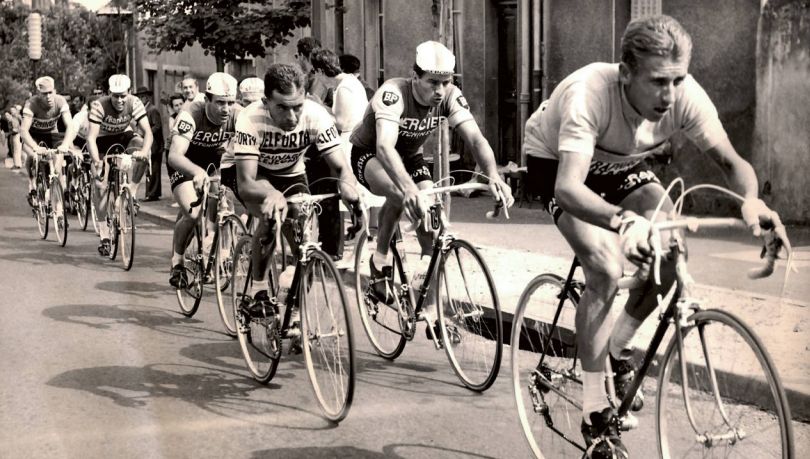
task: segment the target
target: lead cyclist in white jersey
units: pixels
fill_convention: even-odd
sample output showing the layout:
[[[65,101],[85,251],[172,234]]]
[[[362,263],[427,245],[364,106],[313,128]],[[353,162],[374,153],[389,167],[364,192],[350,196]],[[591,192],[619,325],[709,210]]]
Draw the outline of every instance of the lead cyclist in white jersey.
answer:
[[[613,414],[604,386],[604,363],[610,354],[618,397],[622,397],[634,374],[627,349],[640,324],[656,306],[653,282],[632,291],[614,326],[608,313],[617,289],[624,256],[640,268],[648,268],[652,260],[648,238],[653,210],[666,191],[642,160],[660,150],[671,136],[681,131],[727,173],[733,187],[744,196],[743,218],[757,236],[763,223],[780,226],[779,217],[758,198],[758,184],[753,168],[733,148],[708,95],[688,72],[692,45],[690,36],[674,18],[659,15],[630,23],[623,34],[621,64],[594,63],[577,70],[561,82],[547,101],[526,123],[524,146],[530,180],[540,184],[539,194],[557,226],[574,251],[583,268],[587,286],[578,305],[575,322],[578,352],[583,368],[583,435],[588,445],[587,457],[628,457],[615,425],[608,422]],[[674,281],[674,260],[664,260],[661,269],[662,290],[668,291]],[[663,211],[672,210],[672,202],[666,197]]]

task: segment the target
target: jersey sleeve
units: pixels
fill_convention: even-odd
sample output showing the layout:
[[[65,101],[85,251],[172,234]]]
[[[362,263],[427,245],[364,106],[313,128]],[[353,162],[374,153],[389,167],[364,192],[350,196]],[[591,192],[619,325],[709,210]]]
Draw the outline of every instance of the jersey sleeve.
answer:
[[[67,102],[63,96],[59,95],[58,94],[55,98],[55,105],[58,109],[60,116],[62,116],[62,114],[67,113],[70,117],[70,111]]]
[[[132,116],[133,120],[137,123],[144,117],[147,115],[145,107],[139,98],[132,96]]]
[[[443,115],[447,117],[448,123],[450,127],[454,128],[464,122],[474,119],[470,110],[470,108],[465,98],[458,87],[452,86],[449,92],[446,105],[446,111]]]
[[[258,129],[251,115],[256,112],[247,110],[240,113],[236,120],[235,129],[235,135],[233,145],[234,155],[236,160],[259,159],[259,148],[260,142]]]
[[[699,83],[690,75],[684,80],[681,96],[682,106],[680,117],[681,128],[686,136],[696,144],[700,151],[706,151],[727,138],[727,134],[722,125],[716,107]]]
[[[321,154],[325,154],[330,153],[340,145],[340,137],[332,117],[325,108],[319,105],[314,105],[312,122],[311,127],[312,132],[315,136],[315,141],[316,147]]]
[[[90,106],[89,112],[88,119],[91,123],[100,124],[104,117],[104,111],[102,103],[98,100],[94,100]]]
[[[593,155],[599,131],[600,108],[604,101],[599,95],[580,85],[571,85],[563,96],[561,103],[558,151],[579,153],[589,156]]]
[[[25,102],[24,107],[22,113],[22,117],[24,118],[28,117],[29,118],[33,118],[34,115],[31,107],[31,103],[30,99]]]
[[[174,124],[171,130],[171,137],[180,136],[191,142],[191,141],[196,130],[196,124],[192,116],[188,111],[182,110],[177,116]]]
[[[370,103],[375,114],[375,119],[383,119],[399,123],[402,114],[404,110],[404,105],[402,93],[397,87],[389,84],[383,84],[374,95]]]

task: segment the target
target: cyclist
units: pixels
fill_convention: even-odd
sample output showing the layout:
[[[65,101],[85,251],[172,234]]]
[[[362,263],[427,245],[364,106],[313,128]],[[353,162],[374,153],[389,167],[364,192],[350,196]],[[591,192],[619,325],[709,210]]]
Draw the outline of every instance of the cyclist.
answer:
[[[430,171],[419,149],[439,124],[439,118],[444,116],[472,150],[478,164],[489,178],[492,194],[497,198],[500,191],[506,199],[506,205],[511,206],[513,202],[510,188],[498,175],[493,151],[477,125],[460,90],[451,82],[455,65],[455,57],[442,43],[427,41],[416,47],[416,59],[411,78],[396,78],[386,81],[376,92],[371,100],[361,123],[354,130],[350,138],[352,145],[352,166],[358,181],[375,194],[385,196],[386,200],[380,211],[377,247],[370,260],[370,283],[377,300],[389,303],[393,301],[390,282],[393,278],[392,258],[389,252],[389,245],[403,210],[412,221],[418,221],[429,208],[429,201],[418,191],[434,187]],[[419,225],[416,232],[424,255],[431,254],[433,236]],[[424,275],[425,269],[417,269],[417,275]]]
[[[257,77],[247,77],[239,85],[240,104],[244,107],[260,99],[264,96],[264,84],[263,80]]]
[[[173,195],[180,208],[174,230],[173,241],[172,265],[169,283],[176,288],[185,288],[188,282],[184,264],[184,253],[199,213],[199,207],[189,212],[190,204],[198,199],[198,192],[202,191],[209,166],[220,167],[220,160],[226,145],[234,135],[235,120],[240,108],[236,102],[237,82],[235,78],[225,73],[217,72],[210,75],[206,83],[205,102],[193,102],[184,106],[178,115],[170,134],[170,146],[167,166]],[[210,230],[209,235],[213,237],[213,219],[216,212],[215,206],[210,206],[207,223]],[[211,238],[203,243],[210,246]]]
[[[60,154],[54,157],[54,166],[60,177],[60,183],[65,190],[65,176],[62,171],[63,165],[62,156],[69,151],[69,147],[76,133],[67,102],[63,96],[56,94],[54,80],[49,76],[43,76],[34,81],[38,94],[27,100],[23,109],[23,116],[20,131],[23,148],[27,155],[25,164],[28,171],[29,183],[29,191],[28,200],[31,205],[35,196],[34,175],[34,158],[31,153],[40,149],[40,143],[44,143],[46,149],[57,149]],[[65,127],[65,132],[60,132],[57,125],[61,118]]]
[[[87,138],[87,147],[93,162],[94,172],[97,176],[101,171],[103,157],[110,146],[117,144],[123,145],[127,151],[132,148],[137,149],[131,156],[136,159],[147,159],[153,142],[152,133],[143,104],[136,96],[129,94],[131,82],[127,75],[117,74],[109,78],[109,95],[103,96],[92,102],[88,117],[90,123]],[[110,245],[109,232],[106,222],[106,204],[102,198],[105,185],[96,180],[94,201],[99,221],[99,231],[100,243],[98,248],[100,255],[109,256]],[[133,199],[137,196],[138,185],[146,170],[145,164],[139,161],[133,165],[130,183]],[[143,137],[133,130],[130,124],[134,121],[140,127]]]
[[[264,77],[265,97],[245,108],[237,120],[234,148],[236,160],[239,193],[251,214],[260,220],[252,241],[253,283],[251,294],[254,300],[250,308],[253,313],[261,315],[263,310],[270,310],[267,277],[272,247],[266,252],[261,242],[272,234],[270,220],[276,218],[276,211],[280,219],[277,223],[283,222],[288,214],[285,195],[308,192],[303,155],[313,144],[340,179],[339,187],[342,199],[348,203],[356,203],[358,199],[355,189],[356,182],[340,150],[340,140],[331,115],[319,104],[305,97],[306,76],[297,64],[272,64]],[[291,239],[290,245],[295,252],[296,246]],[[295,209],[291,209],[291,216],[295,215]]]
[[[692,46],[691,37],[675,19],[662,15],[631,22],[623,33],[620,64],[595,63],[583,67],[565,78],[552,93],[547,104],[534,113],[526,124],[524,145],[530,181],[540,185],[539,196],[581,263],[587,286],[577,307],[576,320],[578,354],[583,368],[583,434],[588,445],[588,457],[627,457],[627,452],[619,437],[605,389],[604,370],[606,355],[610,356],[618,396],[622,398],[634,374],[628,347],[639,326],[656,305],[656,293],[666,293],[674,280],[674,260],[663,261],[660,292],[651,281],[645,287],[631,291],[627,303],[614,324],[608,314],[622,271],[623,256],[642,269],[648,269],[652,260],[648,238],[652,213],[665,192],[655,175],[642,160],[659,152],[674,133],[681,131],[730,175],[732,183],[744,196],[743,218],[758,236],[760,222],[778,222],[778,217],[757,196],[757,178],[750,164],[741,158],[732,146],[709,97],[688,71]],[[672,210],[672,202],[666,199],[662,211]]]

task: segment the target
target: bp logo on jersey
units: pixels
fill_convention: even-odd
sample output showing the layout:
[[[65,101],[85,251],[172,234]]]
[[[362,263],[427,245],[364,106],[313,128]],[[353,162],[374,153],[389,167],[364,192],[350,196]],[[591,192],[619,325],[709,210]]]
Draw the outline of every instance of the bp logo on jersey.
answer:
[[[385,91],[382,96],[382,101],[385,105],[389,106],[394,104],[398,102],[399,98],[399,95],[390,91]]]
[[[469,110],[470,107],[469,106],[464,96],[462,95],[461,95],[457,97],[457,100],[458,104],[464,108]]]
[[[192,128],[191,124],[183,120],[180,120],[177,125],[177,129],[180,134],[184,134],[189,132]]]

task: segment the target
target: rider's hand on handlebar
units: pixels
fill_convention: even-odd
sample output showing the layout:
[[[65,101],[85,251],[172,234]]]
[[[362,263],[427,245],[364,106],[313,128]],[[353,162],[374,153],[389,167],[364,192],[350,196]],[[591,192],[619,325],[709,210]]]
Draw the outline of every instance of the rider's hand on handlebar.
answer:
[[[341,198],[344,202],[346,206],[350,208],[360,202],[360,197],[355,187],[351,184],[340,181],[338,184],[339,193]]]
[[[416,223],[420,221],[430,208],[430,204],[428,199],[424,194],[419,193],[419,189],[414,186],[412,190],[406,191],[404,195],[403,204],[404,209],[407,216],[412,222]]]
[[[56,147],[57,152],[58,152],[63,155],[69,153],[69,149],[68,147],[63,145],[60,145]]]
[[[514,204],[514,198],[512,194],[512,191],[508,184],[501,179],[499,175],[494,178],[490,179],[490,190],[492,194],[496,201],[500,200],[502,195],[506,203],[502,203],[508,208]]]
[[[261,207],[262,216],[266,219],[270,220],[274,218],[277,211],[282,222],[286,219],[287,211],[287,203],[286,199],[282,193],[275,189],[269,191],[262,202]]]
[[[207,178],[207,174],[205,172],[201,172],[193,176],[192,180],[194,188],[199,192],[202,192],[204,187],[206,178]]]
[[[144,150],[137,150],[132,153],[133,159],[143,160],[147,158],[148,157],[148,153]]]
[[[622,252],[628,260],[641,269],[648,269],[652,262],[652,251],[649,240],[652,225],[650,221],[644,217],[629,211],[625,211],[619,231]]]
[[[781,228],[784,234],[784,228],[778,216],[775,212],[768,208],[766,204],[761,199],[755,198],[748,198],[743,203],[741,210],[742,218],[750,229],[755,237],[760,237],[762,229]]]

